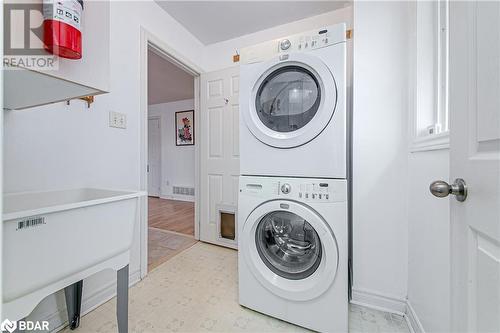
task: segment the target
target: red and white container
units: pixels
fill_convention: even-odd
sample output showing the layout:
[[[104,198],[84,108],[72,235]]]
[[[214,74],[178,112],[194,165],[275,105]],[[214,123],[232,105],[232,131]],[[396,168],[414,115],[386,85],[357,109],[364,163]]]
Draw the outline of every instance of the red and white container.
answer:
[[[43,24],[44,34],[44,46],[47,51],[53,54],[64,58],[73,59],[80,59],[82,56],[82,26],[83,0],[43,0],[43,10],[44,20]]]

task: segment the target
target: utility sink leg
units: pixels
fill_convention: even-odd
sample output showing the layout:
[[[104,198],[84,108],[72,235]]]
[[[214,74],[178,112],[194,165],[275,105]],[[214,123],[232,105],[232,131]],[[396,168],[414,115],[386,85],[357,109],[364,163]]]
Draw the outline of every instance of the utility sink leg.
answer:
[[[117,302],[116,306],[118,327],[118,333],[128,333],[128,310],[129,276],[129,265],[127,265],[117,271]]]
[[[81,280],[69,286],[64,289],[68,316],[69,327],[72,331],[79,327],[80,321],[81,308],[82,296],[83,284],[83,280]]]

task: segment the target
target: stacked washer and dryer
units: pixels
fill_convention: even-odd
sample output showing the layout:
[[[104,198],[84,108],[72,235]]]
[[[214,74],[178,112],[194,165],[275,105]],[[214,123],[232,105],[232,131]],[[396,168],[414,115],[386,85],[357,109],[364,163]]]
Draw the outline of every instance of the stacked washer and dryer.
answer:
[[[346,155],[346,29],[344,23],[263,43],[241,50],[240,89],[240,174],[238,209],[239,269],[239,301],[241,305],[280,319],[321,332],[346,332],[348,328],[348,241]]]

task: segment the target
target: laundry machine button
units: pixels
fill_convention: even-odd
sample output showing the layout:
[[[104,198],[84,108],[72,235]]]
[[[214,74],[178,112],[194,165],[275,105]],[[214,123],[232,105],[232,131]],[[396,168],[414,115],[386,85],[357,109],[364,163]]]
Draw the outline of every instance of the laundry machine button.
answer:
[[[291,44],[290,40],[286,39],[285,39],[280,42],[280,46],[281,50],[286,50],[290,48]]]
[[[281,186],[281,190],[283,194],[289,194],[291,192],[291,188],[290,184],[286,183]]]

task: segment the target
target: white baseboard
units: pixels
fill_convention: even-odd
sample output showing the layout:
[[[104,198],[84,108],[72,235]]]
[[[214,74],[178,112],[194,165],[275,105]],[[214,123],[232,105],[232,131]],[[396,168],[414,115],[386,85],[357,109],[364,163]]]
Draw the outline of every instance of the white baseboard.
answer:
[[[191,202],[195,202],[195,198],[194,196],[176,195],[171,194],[169,195],[165,194],[161,194],[160,197],[162,199],[174,200],[181,201]]]
[[[112,282],[103,286],[88,296],[83,298],[81,309],[81,316],[83,316],[116,296],[116,282]],[[53,313],[41,318],[30,318],[30,320],[37,321],[48,321],[52,332],[57,332],[63,329],[67,324],[67,311],[65,306],[62,306]],[[140,270],[137,270],[129,275],[130,287],[140,281]]]
[[[408,325],[412,333],[425,333],[425,331],[414,309],[409,301],[407,299],[407,305],[405,313],[406,315],[405,317]]]
[[[426,333],[416,313],[410,303],[407,299],[390,296],[370,291],[357,289],[352,289],[352,298],[351,303],[362,306],[382,311],[399,315],[404,317],[407,323],[411,333]]]
[[[352,298],[351,303],[367,307],[386,312],[397,314],[403,316],[405,315],[406,305],[406,299],[389,296],[370,291],[357,289],[352,289]]]

